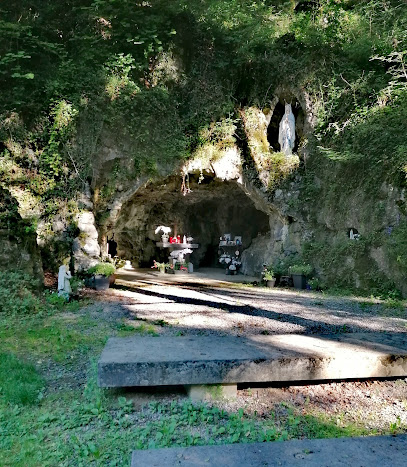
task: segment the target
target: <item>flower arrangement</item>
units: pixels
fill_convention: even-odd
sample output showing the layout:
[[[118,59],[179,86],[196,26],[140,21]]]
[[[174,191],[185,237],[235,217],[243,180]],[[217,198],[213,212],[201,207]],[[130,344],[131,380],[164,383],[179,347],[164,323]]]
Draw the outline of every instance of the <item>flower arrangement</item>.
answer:
[[[168,263],[162,263],[158,262],[155,260],[153,260],[153,266],[150,267],[153,268],[154,268],[159,270],[163,272],[165,272],[165,269],[170,268],[173,266]]]
[[[188,266],[186,262],[179,262],[175,263],[174,269],[177,270],[184,271],[188,271]]]

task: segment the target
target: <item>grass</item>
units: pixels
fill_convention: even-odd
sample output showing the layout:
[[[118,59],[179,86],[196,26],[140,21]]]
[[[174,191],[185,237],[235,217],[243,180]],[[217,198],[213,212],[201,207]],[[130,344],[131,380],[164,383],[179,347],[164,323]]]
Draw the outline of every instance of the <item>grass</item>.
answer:
[[[221,403],[198,404],[183,400],[168,402],[154,402],[140,409],[124,398],[122,392],[101,390],[96,383],[96,360],[108,336],[157,335],[157,326],[166,326],[166,321],[148,322],[118,315],[115,320],[102,306],[86,304],[83,308],[70,305],[46,315],[2,317],[0,330],[0,464],[17,466],[128,465],[132,449],[271,441],[298,438],[319,438],[373,434],[364,424],[346,421],[320,413],[312,413],[305,405],[301,410],[284,403],[276,403],[270,411],[262,413],[246,413],[243,407],[235,411],[226,411]],[[85,365],[88,369],[88,376],[84,385],[65,382],[70,378],[74,381]],[[388,428],[387,433],[406,432],[407,428],[396,418]],[[52,361],[54,366],[45,365],[41,372],[41,364]],[[27,356],[31,363],[24,362],[22,356]]]
[[[17,466],[80,465],[127,465],[133,449],[151,449],[165,447],[260,442],[291,439],[299,436],[316,437],[333,437],[366,434],[366,430],[354,426],[338,427],[333,420],[324,420],[317,417],[297,415],[289,408],[283,416],[272,412],[268,416],[259,418],[254,415],[247,415],[242,408],[235,412],[228,412],[217,407],[187,402],[151,403],[140,412],[136,411],[131,403],[120,397],[115,399],[105,396],[92,383],[82,394],[78,392],[50,397],[39,406],[23,410],[16,406],[3,406],[0,410],[0,426],[2,434],[0,441],[0,464]]]
[[[28,405],[33,404],[39,400],[41,392],[45,385],[44,379],[38,373],[38,372],[32,364],[25,363],[12,354],[0,353],[0,398],[5,403],[9,403],[15,405]]]

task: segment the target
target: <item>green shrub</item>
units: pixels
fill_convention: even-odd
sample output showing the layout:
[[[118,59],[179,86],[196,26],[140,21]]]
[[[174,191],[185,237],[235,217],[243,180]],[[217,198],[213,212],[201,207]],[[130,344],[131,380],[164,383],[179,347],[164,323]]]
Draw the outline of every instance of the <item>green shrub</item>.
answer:
[[[45,384],[44,380],[38,373],[33,365],[23,362],[11,354],[0,353],[0,397],[4,398],[6,402],[21,405],[31,405],[38,401],[39,395]]]
[[[57,295],[59,293],[46,291],[44,295],[45,295],[46,303],[52,307],[53,308],[57,309],[61,309],[65,306],[66,302],[66,298],[62,296]]]
[[[78,277],[74,275],[70,281],[70,284],[72,291],[73,294],[76,295],[79,293],[84,286],[84,281]]]
[[[311,290],[320,291],[322,287],[321,282],[322,281],[318,278],[315,277],[308,280],[308,284],[311,288]]]
[[[98,264],[88,269],[87,273],[90,275],[104,275],[102,276],[108,277],[114,274],[115,272],[115,267],[110,263],[98,263]]]
[[[36,282],[32,277],[27,274],[15,271],[4,271],[0,273],[0,313],[19,314],[37,313],[44,310],[43,304],[37,295],[35,294]]]
[[[294,264],[298,262],[298,255],[292,255],[294,256],[289,256],[283,259],[281,259],[274,264],[273,265],[273,269],[275,274],[281,276],[286,276],[290,274],[290,267]]]
[[[312,272],[313,269],[311,265],[304,263],[295,263],[297,264],[293,264],[290,268],[290,273],[293,274],[300,274],[305,276],[309,276]]]

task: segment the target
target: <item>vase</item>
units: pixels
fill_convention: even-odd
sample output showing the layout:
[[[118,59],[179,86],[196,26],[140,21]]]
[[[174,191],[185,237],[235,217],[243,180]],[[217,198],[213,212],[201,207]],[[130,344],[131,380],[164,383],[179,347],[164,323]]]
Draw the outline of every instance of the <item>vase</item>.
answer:
[[[103,275],[97,274],[92,277],[92,288],[96,289],[98,291],[106,290],[108,289],[110,285],[110,278]]]
[[[269,280],[265,281],[267,282],[267,287],[272,288],[275,286],[276,279],[271,279],[273,280]]]
[[[299,289],[305,289],[306,287],[306,276],[305,276],[301,274],[292,274],[293,284],[294,282],[294,288]]]

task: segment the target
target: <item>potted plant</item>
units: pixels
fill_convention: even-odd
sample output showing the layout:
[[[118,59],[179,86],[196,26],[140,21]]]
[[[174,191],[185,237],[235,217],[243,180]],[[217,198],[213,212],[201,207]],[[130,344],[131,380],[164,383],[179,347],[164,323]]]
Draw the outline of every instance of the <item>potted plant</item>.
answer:
[[[166,269],[170,267],[169,263],[162,263],[158,262],[155,260],[153,260],[153,266],[150,267],[153,268],[158,269],[160,273],[164,274],[166,271]]]
[[[295,288],[300,289],[306,289],[306,279],[312,272],[312,266],[308,264],[304,263],[293,264],[290,268],[290,272],[292,277]]]
[[[99,263],[94,266],[88,269],[87,273],[89,277],[90,275],[89,285],[93,288],[97,290],[106,290],[114,283],[115,279],[115,268],[113,264],[109,263]]]
[[[276,280],[273,269],[272,270],[271,266],[265,266],[263,271],[262,274],[262,279],[265,283],[266,282],[267,287],[274,287],[275,285]]]

